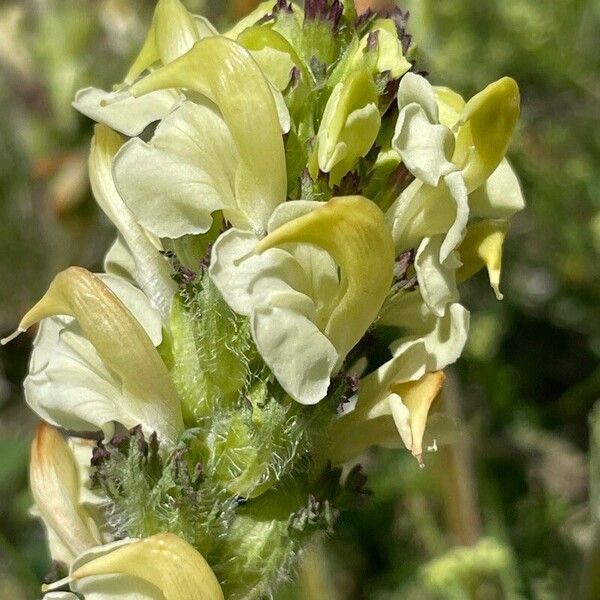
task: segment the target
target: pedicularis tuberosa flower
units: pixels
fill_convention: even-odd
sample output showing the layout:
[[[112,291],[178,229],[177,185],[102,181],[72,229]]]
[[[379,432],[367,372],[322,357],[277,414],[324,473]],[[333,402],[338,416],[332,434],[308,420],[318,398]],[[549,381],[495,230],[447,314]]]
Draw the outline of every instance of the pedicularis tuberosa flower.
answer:
[[[221,35],[206,19],[189,14],[179,0],[159,0],[147,39],[123,81],[109,92],[91,88],[78,92],[73,106],[97,122],[89,162],[91,184],[98,203],[117,229],[117,239],[106,255],[103,274],[72,267],[57,275],[44,297],[23,317],[19,332],[39,323],[25,389],[27,402],[44,419],[32,447],[31,484],[37,512],[46,525],[52,557],[64,572],[45,588],[49,598],[107,599],[121,597],[174,600],[263,598],[291,576],[304,545],[316,531],[333,529],[337,513],[363,493],[364,477],[356,467],[341,481],[341,466],[373,445],[406,447],[421,461],[429,409],[444,383],[443,369],[459,358],[467,337],[469,313],[460,303],[459,284],[484,267],[499,299],[501,255],[509,217],[524,206],[518,180],[504,157],[519,115],[519,90],[512,78],[499,79],[467,101],[449,88],[432,86],[415,68],[406,15],[401,10],[357,16],[353,4],[330,0],[306,0],[304,10],[285,0],[263,2],[255,12]]]

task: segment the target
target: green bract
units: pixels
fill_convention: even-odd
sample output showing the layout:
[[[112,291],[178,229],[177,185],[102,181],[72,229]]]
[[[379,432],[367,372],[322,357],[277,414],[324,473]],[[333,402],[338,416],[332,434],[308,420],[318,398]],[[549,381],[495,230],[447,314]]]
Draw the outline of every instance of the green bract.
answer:
[[[118,233],[105,258],[105,274],[72,268],[58,274],[45,296],[26,314],[17,333],[41,321],[25,386],[27,403],[48,423],[69,432],[69,444],[47,424],[39,431],[33,448],[31,484],[38,512],[46,525],[53,558],[62,564],[66,577],[47,587],[49,598],[104,600],[123,596],[150,599],[262,599],[291,575],[306,543],[317,530],[333,530],[337,514],[360,496],[364,479],[356,467],[342,484],[339,466],[375,445],[405,446],[423,463],[428,413],[444,381],[443,369],[460,357],[468,335],[469,313],[460,303],[460,284],[484,267],[499,299],[502,247],[511,215],[524,207],[518,181],[505,156],[519,113],[519,88],[509,77],[492,84],[467,102],[448,88],[434,88],[416,69],[403,11],[357,17],[354,6],[334,0],[306,0],[304,10],[285,0],[269,0],[221,36],[207,20],[191,15],[179,0],[159,0],[146,42],[122,82],[110,92],[89,88],[78,93],[73,106],[97,121],[89,163],[93,193]]]

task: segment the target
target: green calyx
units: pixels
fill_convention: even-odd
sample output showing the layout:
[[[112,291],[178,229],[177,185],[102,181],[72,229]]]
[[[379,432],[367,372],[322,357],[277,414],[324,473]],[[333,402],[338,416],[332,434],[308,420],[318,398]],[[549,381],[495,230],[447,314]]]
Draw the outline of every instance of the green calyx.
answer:
[[[357,466],[340,485],[341,469],[328,469],[317,479],[311,479],[306,472],[308,462],[291,470],[284,468],[279,485],[251,499],[230,492],[216,476],[212,466],[202,461],[205,432],[200,428],[187,430],[175,450],[166,451],[155,433],[146,439],[140,426],[115,437],[107,443],[98,443],[92,458],[92,483],[108,500],[106,507],[107,521],[114,536],[146,538],[155,534],[169,532],[180,536],[197,549],[210,563],[222,586],[226,596],[232,600],[248,600],[262,598],[288,577],[303,546],[312,535],[320,531],[330,531],[340,510],[354,504],[368,493],[364,486],[366,479]],[[227,449],[224,445],[222,457],[226,460]]]

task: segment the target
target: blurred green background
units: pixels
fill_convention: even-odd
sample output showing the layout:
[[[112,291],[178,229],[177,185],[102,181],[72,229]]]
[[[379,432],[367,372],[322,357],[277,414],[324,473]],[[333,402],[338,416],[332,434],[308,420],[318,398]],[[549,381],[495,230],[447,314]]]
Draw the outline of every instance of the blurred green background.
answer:
[[[560,599],[567,598],[600,599],[600,410],[593,411],[600,394],[600,4],[597,0],[406,0],[402,7],[411,9],[411,29],[419,48],[419,67],[430,71],[432,83],[448,85],[468,96],[505,73],[516,78],[522,90],[523,116],[510,156],[522,179],[529,208],[515,219],[506,247],[503,303],[496,302],[482,275],[465,290],[465,303],[473,312],[471,337],[465,355],[451,372],[442,400],[443,408],[460,422],[459,441],[427,457],[427,468],[421,471],[408,453],[376,450],[364,458],[373,495],[361,508],[340,518],[337,536],[312,549],[298,582],[280,595],[304,600],[481,599],[509,598]],[[143,39],[154,6],[151,0],[2,0],[0,8],[0,333],[12,332],[20,316],[46,288],[54,273],[72,263],[96,269],[114,233],[91,201],[86,174],[86,156],[92,125],[69,106],[75,90],[86,85],[109,86],[122,77],[127,63]],[[48,569],[42,529],[28,514],[27,470],[28,448],[36,420],[23,403],[21,388],[32,338],[24,336],[0,351],[0,599],[37,599],[40,581]],[[187,7],[222,23],[245,13],[256,3],[251,0],[186,0]]]

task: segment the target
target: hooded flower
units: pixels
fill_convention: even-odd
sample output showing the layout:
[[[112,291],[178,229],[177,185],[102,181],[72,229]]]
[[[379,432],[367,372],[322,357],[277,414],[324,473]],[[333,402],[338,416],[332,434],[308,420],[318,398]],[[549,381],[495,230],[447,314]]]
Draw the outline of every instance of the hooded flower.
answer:
[[[78,556],[71,566],[68,577],[51,585],[43,586],[44,591],[48,591],[68,585],[72,592],[51,592],[44,596],[45,600],[53,599],[69,599],[82,597],[86,600],[111,600],[116,597],[130,597],[142,600],[223,600],[224,596],[216,577],[203,557],[187,543],[173,534],[160,534],[141,540],[127,539],[92,548]]]
[[[346,355],[358,343],[377,315],[389,291],[393,269],[393,245],[381,211],[367,199],[360,197],[335,198],[324,204],[313,202],[287,202],[274,212],[269,223],[268,234],[264,239],[233,229],[224,234],[214,246],[209,273],[225,299],[236,312],[250,317],[254,339],[258,349],[284,389],[295,399],[304,404],[314,404],[326,395],[332,373],[340,368]]]
[[[177,86],[192,90],[204,98],[201,102],[187,102],[162,122],[149,144],[135,138],[125,145],[115,163],[116,182],[123,199],[142,225],[160,237],[177,238],[185,234],[204,233],[210,228],[214,211],[222,210],[227,219],[239,227],[264,232],[271,213],[277,204],[285,200],[286,188],[284,150],[276,105],[266,79],[246,50],[224,37],[212,37],[197,43],[191,51],[175,62],[152,73],[131,87],[131,93],[142,98],[153,91]]]
[[[92,547],[100,544],[104,541],[97,522],[93,517],[93,506],[85,502],[83,482],[73,449],[53,428],[46,424],[42,424],[38,428],[31,450],[30,473],[30,485],[35,504],[35,511],[43,521],[47,530],[52,559],[69,566],[77,556]],[[88,445],[87,458],[88,465],[90,452]]]
[[[175,440],[182,427],[181,413],[176,392],[168,372],[156,349],[162,338],[160,314],[150,306],[143,293],[124,280],[108,275],[94,275],[81,268],[71,268],[56,276],[47,293],[22,319],[19,330],[23,331],[43,319],[34,345],[29,374],[25,381],[26,398],[31,407],[48,422],[75,431],[102,430],[106,433],[112,432],[115,421],[129,428],[140,423],[149,431],[159,431],[166,439]]]
[[[504,156],[518,116],[518,88],[513,80],[506,78],[492,84],[466,103],[455,93],[445,88],[434,89],[423,77],[409,73],[401,81],[398,94],[400,112],[392,145],[415,179],[403,192],[388,213],[398,251],[418,246],[415,266],[423,298],[430,309],[441,317],[446,303],[457,300],[456,271],[461,265],[461,243],[466,234],[469,223],[484,218],[500,219],[508,217],[524,206],[518,182]],[[497,280],[494,289],[499,296]],[[465,246],[463,252],[473,252]]]

